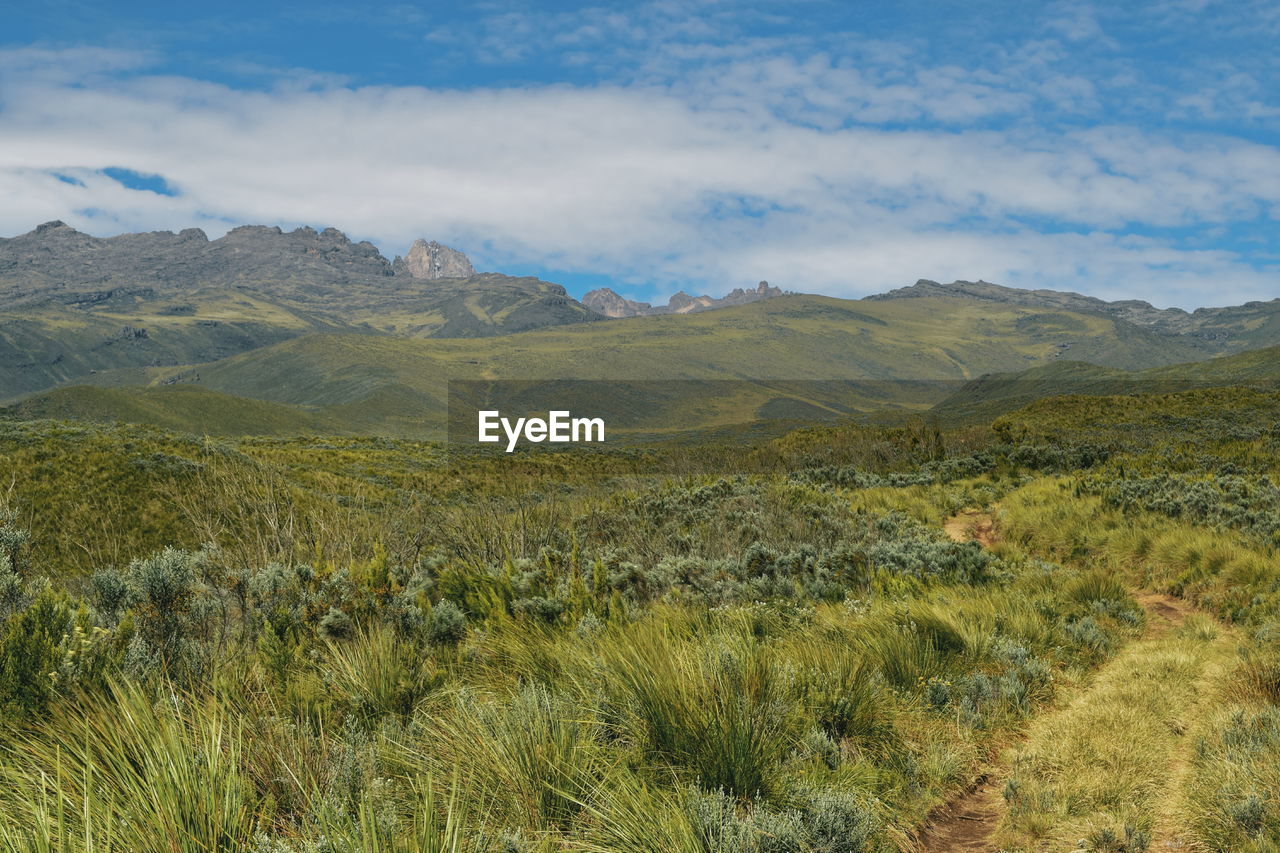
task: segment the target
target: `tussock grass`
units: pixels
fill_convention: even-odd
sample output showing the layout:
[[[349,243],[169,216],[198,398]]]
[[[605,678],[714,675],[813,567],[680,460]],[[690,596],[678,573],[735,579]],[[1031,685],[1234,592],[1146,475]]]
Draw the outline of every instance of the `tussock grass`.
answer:
[[[522,687],[504,701],[463,690],[451,697],[451,707],[425,721],[420,741],[407,740],[395,745],[391,760],[412,766],[417,775],[454,766],[465,800],[495,825],[539,832],[570,829],[608,773],[611,761],[598,734],[599,725],[592,717],[592,710],[536,684]]]
[[[1280,709],[1275,704],[1254,702],[1227,706],[1219,710],[1197,742],[1194,761],[1188,781],[1190,794],[1187,798],[1187,818],[1196,838],[1208,849],[1252,853],[1275,850],[1280,840],[1280,810],[1276,795],[1280,788]]]
[[[748,634],[722,634],[706,645],[690,643],[656,625],[628,633],[624,642],[605,640],[600,652],[604,717],[609,724],[641,735],[636,744],[650,760],[670,763],[684,770],[692,780],[708,790],[722,789],[741,797],[774,797],[781,791],[781,764],[800,736],[795,706],[786,700],[784,676],[772,652]]]
[[[328,685],[355,714],[369,720],[392,715],[405,719],[424,698],[444,681],[434,661],[418,646],[398,638],[386,627],[376,626],[360,632],[353,639],[329,641],[325,672]]]
[[[218,704],[175,694],[152,696],[135,687],[119,685],[83,710],[61,710],[5,743],[0,764],[0,834],[9,850],[84,850],[201,853],[247,847],[264,817],[243,767],[244,725]]]

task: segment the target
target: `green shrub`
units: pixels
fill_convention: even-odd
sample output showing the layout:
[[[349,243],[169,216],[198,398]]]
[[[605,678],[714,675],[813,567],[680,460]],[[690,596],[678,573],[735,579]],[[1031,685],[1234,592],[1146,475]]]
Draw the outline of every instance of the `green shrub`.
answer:
[[[3,624],[3,634],[0,638],[0,714],[7,716],[26,716],[44,712],[56,693],[57,671],[63,656],[63,646],[72,628],[75,613],[64,597],[46,588],[27,607]]]
[[[458,606],[448,599],[442,599],[432,608],[428,618],[427,635],[430,642],[440,645],[455,646],[466,636],[466,617]]]

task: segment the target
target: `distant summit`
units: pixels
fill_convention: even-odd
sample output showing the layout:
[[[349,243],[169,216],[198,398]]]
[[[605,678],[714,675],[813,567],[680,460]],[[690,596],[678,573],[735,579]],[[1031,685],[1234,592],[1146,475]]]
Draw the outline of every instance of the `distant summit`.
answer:
[[[397,274],[405,273],[419,279],[468,278],[476,274],[470,261],[465,254],[435,241],[428,242],[419,238],[412,245],[406,257],[402,259],[398,255],[393,263],[393,268]]]
[[[610,318],[622,318],[663,314],[686,314],[750,303],[783,295],[783,291],[779,288],[770,286],[767,281],[760,281],[756,288],[748,291],[738,287],[719,299],[705,295],[694,297],[680,291],[669,298],[667,306],[654,306],[649,303],[625,299],[610,288],[601,288],[587,293],[583,298],[583,304],[600,314]]]

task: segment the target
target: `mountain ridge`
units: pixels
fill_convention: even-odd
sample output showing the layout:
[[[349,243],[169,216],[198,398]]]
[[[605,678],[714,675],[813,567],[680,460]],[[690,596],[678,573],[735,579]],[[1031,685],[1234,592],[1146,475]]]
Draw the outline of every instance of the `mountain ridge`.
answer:
[[[1189,311],[1175,307],[1161,309],[1137,299],[1110,301],[1069,291],[1013,288],[980,280],[976,282],[958,280],[947,285],[921,278],[914,284],[863,298],[870,301],[878,301],[946,296],[960,296],[1004,304],[1097,313],[1120,318],[1132,324],[1153,329],[1165,334],[1184,336],[1191,340],[1202,341],[1207,349],[1217,342],[1234,351],[1251,348],[1252,337],[1267,333],[1272,337],[1266,343],[1280,343],[1280,298],[1267,301],[1251,301],[1238,306],[1202,307]],[[1265,325],[1266,329],[1250,328],[1259,323]]]
[[[208,362],[307,333],[332,332],[410,336],[485,337],[553,325],[593,322],[603,318],[569,296],[562,286],[532,277],[475,271],[466,255],[436,242],[416,241],[407,258],[389,262],[369,241],[354,242],[337,229],[315,230],[306,226],[287,232],[275,226],[241,226],[212,241],[200,228],[95,237],[54,220],[16,237],[0,239],[0,401],[63,384],[99,371]]]
[[[663,307],[634,302],[602,287],[578,302],[560,285],[538,279],[477,271],[465,254],[436,241],[416,240],[405,256],[387,260],[371,242],[354,242],[339,230],[246,225],[212,241],[199,229],[93,237],[55,220],[17,237],[0,238],[0,401],[13,401],[60,385],[150,382],[157,371],[173,379],[191,368],[262,350],[311,334],[444,340],[477,339],[598,325],[598,334],[512,340],[497,348],[468,344],[471,365],[531,346],[531,364],[538,363],[538,349],[554,338],[579,361],[546,361],[569,368],[603,363],[633,378],[652,367],[656,376],[678,375],[666,349],[680,354],[690,369],[713,364],[727,377],[751,378],[753,370],[772,376],[777,365],[794,365],[797,377],[882,379],[909,375],[949,381],[1075,359],[1114,368],[1137,369],[1202,359],[1280,343],[1280,300],[1190,311],[1157,308],[1138,300],[1108,302],[1081,294],[1010,288],[981,281],[944,284],[921,279],[916,284],[857,300],[787,294],[763,281],[753,290],[736,289],[723,297],[676,295]],[[739,330],[753,323],[752,341],[738,342]],[[575,342],[589,339],[598,352],[580,353]],[[738,360],[726,357],[725,340],[732,340]],[[818,361],[801,364],[790,353],[804,353]],[[332,369],[362,371],[367,365],[333,365]],[[298,378],[282,372],[277,381],[288,384]],[[851,372],[849,358],[866,368]]]
[[[754,290],[735,288],[723,297],[717,298],[704,295],[693,297],[681,290],[671,296],[666,306],[654,306],[647,302],[641,302],[624,298],[610,288],[599,288],[586,293],[582,300],[583,304],[600,314],[613,319],[621,319],[639,316],[692,313],[739,305],[785,295],[780,288],[770,286],[767,281],[760,281]]]
[[[219,393],[297,407],[339,423],[344,431],[438,438],[448,409],[448,380],[540,380],[551,384],[584,380],[650,384],[639,396],[654,406],[653,419],[683,429],[747,422],[766,412],[848,417],[880,409],[921,412],[979,374],[1056,362],[1064,334],[1071,336],[1076,353],[1116,366],[1139,367],[1191,359],[1195,352],[1111,317],[1057,313],[1048,322],[1032,309],[993,307],[958,298],[934,299],[921,303],[856,301],[809,295],[789,295],[715,311],[543,328],[497,338],[418,338],[349,334],[309,334],[203,365],[101,373],[87,378],[95,385],[110,387],[192,385]],[[737,380],[718,401],[661,387],[661,380],[705,382]],[[612,405],[637,394],[605,388],[600,405]],[[29,411],[69,410],[64,400],[29,403]],[[107,403],[85,396],[85,409],[105,412]],[[133,398],[110,402],[119,411],[142,402]]]

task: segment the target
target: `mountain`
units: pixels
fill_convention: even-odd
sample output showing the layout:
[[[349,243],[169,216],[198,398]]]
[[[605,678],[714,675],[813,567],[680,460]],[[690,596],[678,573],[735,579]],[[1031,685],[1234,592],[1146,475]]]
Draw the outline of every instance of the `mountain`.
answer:
[[[666,306],[654,306],[649,303],[625,299],[610,288],[601,288],[586,293],[582,301],[585,306],[606,317],[621,318],[662,314],[675,314],[692,313],[745,304],[784,295],[780,288],[770,286],[767,281],[760,281],[756,288],[749,290],[736,288],[722,298],[714,298],[705,295],[693,297],[681,291],[670,297]]]
[[[1143,370],[1280,342],[1280,301],[1187,312],[1135,302],[1107,302],[1078,294],[1019,290],[981,282],[927,282],[858,301],[788,294],[766,283],[716,299],[679,293],[663,307],[634,302],[601,288],[578,302],[553,282],[477,271],[464,253],[435,241],[416,240],[405,256],[388,260],[369,242],[355,242],[335,229],[242,226],[213,241],[198,229],[99,238],[54,221],[0,243],[0,400],[93,417],[170,418],[180,397],[151,393],[180,384],[299,409],[279,419],[329,417],[328,428],[419,435],[437,433],[447,404],[447,379],[744,381],[758,383],[729,402],[708,403],[700,414],[685,392],[633,388],[615,395],[618,407],[652,408],[654,422],[721,423],[766,412],[785,417],[829,417],[882,405],[920,410],[956,393],[959,385],[989,373],[1014,374],[1036,367],[1044,374],[1018,378],[1027,399],[1060,382],[1054,363],[1080,360],[1108,370]],[[999,407],[1017,395],[1000,379],[955,405]],[[148,390],[119,397],[70,390],[70,386]],[[782,389],[778,381],[837,382],[832,388]]]
[[[1015,289],[982,281],[975,282],[959,281],[946,284],[920,279],[916,284],[869,297],[868,300],[895,300],[946,297],[957,297],[1004,305],[1040,308],[1106,315],[1178,340],[1208,355],[1236,352],[1280,343],[1280,299],[1250,302],[1241,306],[1202,308],[1190,312],[1177,308],[1159,309],[1141,300],[1106,301],[1072,292]]]
[[[454,337],[483,337],[542,327],[600,320],[600,316],[567,295],[562,286],[534,278],[475,272],[466,255],[435,242],[416,241],[406,258],[388,262],[370,242],[353,242],[336,229],[283,231],[276,227],[242,226],[213,241],[198,229],[99,238],[84,234],[60,222],[49,222],[19,237],[0,239],[0,400],[79,380],[99,371],[208,362],[312,332]]]
[[[1084,357],[1122,369],[1191,360],[1196,352],[1141,328],[1102,315],[1055,312],[1048,320],[1041,310],[942,297],[916,300],[858,301],[803,295],[787,295],[712,312],[664,315],[545,328],[496,338],[452,339],[342,334],[309,334],[202,365],[102,372],[86,378],[91,385],[108,388],[189,386],[286,406],[336,422],[340,431],[437,438],[444,432],[451,380],[471,380],[484,396],[484,384],[505,380],[542,380],[543,398],[573,400],[575,406],[653,432],[720,427],[761,418],[818,419],[852,416],[883,408],[922,412],[977,375],[1055,364],[1065,339]],[[574,380],[595,380],[609,383],[583,389]],[[28,405],[45,405],[38,394]]]
[[[1141,370],[1121,370],[1078,361],[1066,361],[1016,372],[989,374],[967,383],[934,407],[933,413],[946,420],[973,422],[987,421],[1040,399],[1068,395],[1105,396],[1156,393],[1169,393],[1206,387],[1240,386],[1274,388],[1280,386],[1280,345],[1226,356]]]

